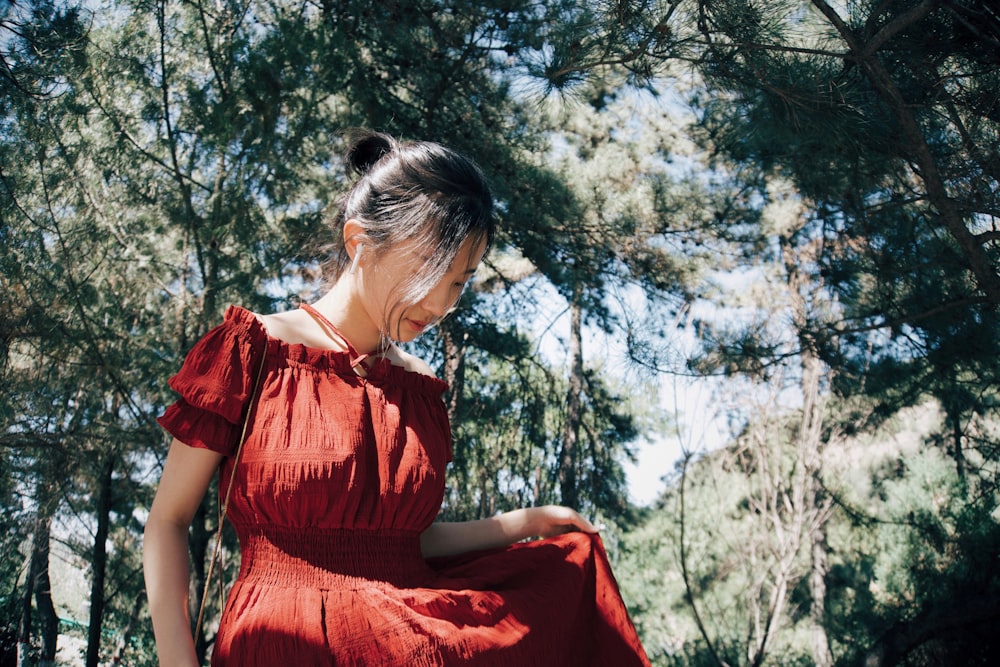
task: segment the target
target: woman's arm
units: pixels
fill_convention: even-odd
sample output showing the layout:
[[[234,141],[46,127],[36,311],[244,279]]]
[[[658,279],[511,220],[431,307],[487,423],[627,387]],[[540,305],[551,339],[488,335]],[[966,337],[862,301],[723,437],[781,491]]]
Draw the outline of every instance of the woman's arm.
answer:
[[[145,525],[143,552],[144,573],[147,595],[160,664],[198,667],[191,630],[188,601],[189,571],[188,530],[193,517],[223,456],[215,452],[190,447],[175,439],[170,447],[158,488]]]
[[[576,530],[595,534],[598,529],[572,509],[551,505],[516,510],[485,519],[465,522],[435,522],[421,536],[421,547],[424,557],[445,556],[483,549],[506,546],[530,537],[548,537]]]

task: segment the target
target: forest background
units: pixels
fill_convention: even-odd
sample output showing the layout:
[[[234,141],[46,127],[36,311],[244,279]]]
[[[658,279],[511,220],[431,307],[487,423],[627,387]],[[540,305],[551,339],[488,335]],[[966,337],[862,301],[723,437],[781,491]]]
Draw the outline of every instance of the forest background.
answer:
[[[495,184],[504,231],[458,312],[417,348],[446,380],[456,445],[444,515],[471,519],[529,503],[565,502],[600,520],[624,595],[654,665],[873,665],[998,664],[1000,605],[1000,514],[997,509],[1000,256],[1000,19],[993,3],[958,0],[391,1],[319,0],[0,0],[0,664],[156,664],[140,569],[142,526],[168,443],[154,420],[173,399],[164,381],[230,302],[270,313],[316,297],[327,210],[346,186],[339,156],[344,128],[365,125],[406,138],[439,140],[476,157]],[[631,503],[624,471],[638,447],[671,440],[684,446],[655,503]],[[670,404],[695,385],[705,392],[726,438],[709,448],[697,441],[700,426]],[[200,601],[216,508],[211,493],[191,529],[192,604]],[[218,604],[213,595],[202,656],[210,652]]]

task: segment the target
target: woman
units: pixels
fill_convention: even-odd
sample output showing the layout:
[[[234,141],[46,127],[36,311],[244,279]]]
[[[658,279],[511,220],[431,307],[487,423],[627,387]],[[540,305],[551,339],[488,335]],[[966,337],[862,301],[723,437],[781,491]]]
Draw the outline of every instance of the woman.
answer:
[[[317,303],[289,312],[261,316],[230,306],[224,321],[196,344],[170,384],[181,396],[159,421],[174,436],[145,529],[144,561],[148,598],[161,665],[196,665],[188,611],[187,528],[220,464],[220,496],[233,481],[228,515],[241,544],[241,572],[228,597],[213,650],[212,665],[648,665],[625,610],[594,527],[570,508],[551,506],[518,510],[476,522],[433,522],[443,499],[445,467],[451,456],[449,424],[441,396],[446,387],[423,362],[398,348],[447,315],[494,239],[492,197],[481,171],[469,160],[433,142],[399,143],[381,133],[355,135],[345,160],[361,176],[341,203],[336,224],[341,236],[332,257],[332,287]],[[240,454],[234,457],[246,421]]]

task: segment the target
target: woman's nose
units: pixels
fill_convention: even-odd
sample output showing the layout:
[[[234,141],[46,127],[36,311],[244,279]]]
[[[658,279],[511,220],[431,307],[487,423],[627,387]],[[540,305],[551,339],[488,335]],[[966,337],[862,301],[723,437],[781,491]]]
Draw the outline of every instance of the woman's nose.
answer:
[[[422,307],[435,317],[444,317],[450,309],[452,305],[452,296],[451,291],[443,284],[437,286],[428,293],[421,303]]]

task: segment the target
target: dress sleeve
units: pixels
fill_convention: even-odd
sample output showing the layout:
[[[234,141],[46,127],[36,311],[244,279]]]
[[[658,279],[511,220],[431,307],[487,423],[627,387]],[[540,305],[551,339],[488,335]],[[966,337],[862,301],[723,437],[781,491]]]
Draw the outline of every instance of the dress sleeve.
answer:
[[[253,391],[259,365],[266,346],[266,336],[256,316],[245,310],[230,306],[223,323],[211,330],[195,344],[188,354],[179,372],[168,380],[170,387],[179,394],[179,399],[158,419],[158,423],[175,438],[192,447],[209,449],[225,455],[231,454],[235,447],[245,407]]]

